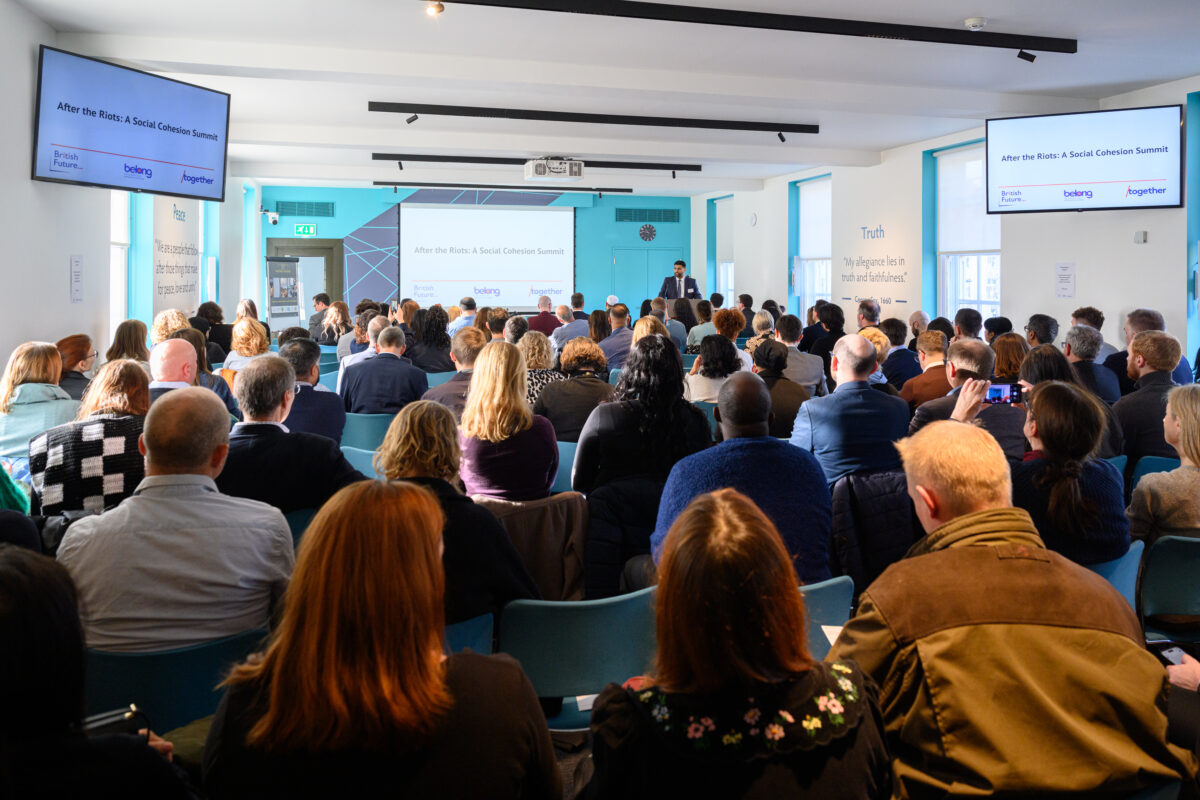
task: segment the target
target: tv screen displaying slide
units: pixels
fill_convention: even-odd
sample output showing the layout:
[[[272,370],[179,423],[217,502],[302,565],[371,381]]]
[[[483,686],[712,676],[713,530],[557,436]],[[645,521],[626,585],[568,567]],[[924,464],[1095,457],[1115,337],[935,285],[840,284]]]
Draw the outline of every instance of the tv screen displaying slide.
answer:
[[[566,208],[515,209],[509,208],[424,206],[400,204],[400,295],[413,298],[424,307],[436,302],[448,307],[466,296],[474,297],[478,306],[504,307],[511,310],[535,308],[539,296],[549,296],[554,306],[567,304],[574,288],[574,209]]]
[[[1104,210],[1183,206],[1183,145],[1182,106],[1176,105],[1095,112],[987,120],[987,213],[1039,212],[1073,210]]]
[[[223,201],[230,95],[44,46],[40,47],[40,58],[33,160],[33,179],[219,201]]]

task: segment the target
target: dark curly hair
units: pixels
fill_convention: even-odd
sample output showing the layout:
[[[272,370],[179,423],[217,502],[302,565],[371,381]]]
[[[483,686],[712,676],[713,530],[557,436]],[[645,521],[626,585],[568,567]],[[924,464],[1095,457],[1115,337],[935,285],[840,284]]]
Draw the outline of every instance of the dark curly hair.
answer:
[[[704,337],[701,342],[699,359],[701,363],[700,374],[705,377],[716,379],[724,378],[741,368],[741,361],[733,344],[729,339],[718,334],[711,334]]]
[[[427,309],[416,309],[407,320],[408,327],[412,332],[410,339],[407,343],[410,347],[414,344],[419,344],[423,343],[423,337],[429,313]]]
[[[448,313],[440,306],[434,306],[428,309],[422,328],[421,341],[426,347],[441,350],[449,350],[451,343],[450,337],[447,332],[449,321]]]
[[[679,350],[667,337],[652,335],[640,340],[633,346],[621,371],[613,401],[640,401],[643,413],[638,432],[657,466],[667,470],[678,460],[688,454],[686,438],[682,434],[688,414],[698,416],[705,426],[708,422],[701,410],[683,399],[683,375],[682,360]]]

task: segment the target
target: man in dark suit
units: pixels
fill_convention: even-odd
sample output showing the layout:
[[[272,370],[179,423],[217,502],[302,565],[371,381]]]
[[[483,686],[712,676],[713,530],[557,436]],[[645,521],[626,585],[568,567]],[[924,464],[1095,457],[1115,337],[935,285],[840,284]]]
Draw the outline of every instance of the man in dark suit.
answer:
[[[1128,314],[1124,327],[1126,345],[1141,331],[1165,331],[1165,321],[1161,313],[1152,309],[1138,308]],[[1102,364],[1116,374],[1122,396],[1127,395],[1135,390],[1135,378],[1131,377],[1134,371],[1128,368],[1128,350],[1121,350],[1107,358]],[[1193,382],[1191,367],[1186,358],[1181,352],[1180,360],[1171,373],[1171,378],[1176,384],[1185,385]]]
[[[820,337],[813,343],[809,352],[813,355],[822,358],[826,379],[832,383],[833,378],[831,370],[831,354],[834,346],[839,339],[845,335],[844,327],[845,321],[844,313],[840,305],[833,303],[827,303],[818,310],[818,316],[824,335]]]
[[[907,346],[910,351],[916,352],[917,348],[916,345],[917,339],[928,327],[930,320],[929,314],[922,310],[918,310],[911,313],[908,321],[912,336]]]
[[[366,478],[347,462],[337,442],[324,436],[305,432],[293,432],[283,425],[293,407],[296,376],[289,362],[278,356],[264,355],[252,361],[240,370],[235,385],[235,394],[246,421],[236,424],[229,435],[229,450],[224,469],[216,479],[218,488],[225,494],[253,499],[274,506],[284,512],[320,506],[342,487]]]
[[[1181,345],[1172,335],[1161,331],[1141,331],[1130,341],[1127,352],[1129,377],[1136,381],[1136,390],[1115,402],[1113,411],[1119,422],[1125,438],[1125,453],[1128,457],[1127,476],[1131,475],[1138,459],[1144,456],[1177,457],[1175,449],[1165,441],[1163,426],[1167,395],[1177,384],[1172,379],[1171,371],[1181,357]]]
[[[584,309],[585,300],[582,293],[576,292],[571,295],[570,303],[573,317],[577,320],[582,320],[586,321],[589,317],[588,313]]]
[[[991,348],[980,339],[965,338],[950,345],[944,367],[949,384],[954,388],[949,395],[926,401],[918,407],[907,430],[910,436],[932,422],[951,419],[962,385],[968,380],[987,380],[995,366],[995,355]],[[1011,464],[1021,463],[1026,450],[1026,441],[1023,430],[1026,417],[1026,412],[1009,404],[985,404],[976,417],[982,427],[996,439]]]
[[[346,418],[341,396],[319,384],[321,347],[310,339],[292,339],[280,348],[279,356],[291,364],[296,375],[297,390],[287,422],[288,428],[295,432],[306,432],[325,436],[336,442],[340,442]]]
[[[312,300],[314,312],[308,319],[307,327],[311,336],[315,339],[318,338],[322,328],[325,314],[331,303],[331,299],[328,294],[322,292],[313,296]]]
[[[908,407],[901,399],[871,388],[868,378],[877,366],[874,347],[868,340],[856,333],[838,339],[832,352],[832,367],[838,383],[836,390],[828,396],[813,398],[801,405],[794,422],[791,443],[814,454],[821,466],[830,485],[850,473],[900,469],[900,458],[893,443],[906,435],[909,418]]]
[[[881,365],[881,369],[885,377],[898,392],[907,380],[923,373],[917,354],[904,346],[908,328],[902,320],[895,318],[887,318],[880,323],[880,329],[888,338],[891,349]]]
[[[909,404],[912,411],[927,401],[945,396],[952,389],[945,374],[944,363],[947,346],[947,337],[941,331],[927,330],[917,338],[917,355],[923,372],[905,382],[899,395]]]
[[[686,275],[686,262],[679,260],[674,263],[672,277],[665,278],[657,296],[667,299],[702,299],[695,279]]]
[[[747,294],[740,294],[737,298],[738,309],[743,315],[746,321],[745,326],[739,335],[740,338],[748,338],[755,335],[753,328],[753,319],[756,313],[753,308],[753,300],[751,295]]]
[[[811,325],[804,327],[800,338],[797,347],[802,353],[810,353],[813,345],[819,339],[825,336],[826,331],[819,320],[820,309],[829,302],[823,299],[819,299],[814,302],[813,310],[818,316],[818,321]]]
[[[1110,369],[1095,363],[1103,338],[1099,331],[1089,326],[1080,324],[1071,327],[1066,334],[1064,346],[1064,353],[1082,384],[1111,406],[1121,397],[1120,386],[1116,376]]]
[[[474,364],[479,353],[490,339],[479,329],[472,326],[456,333],[452,340],[450,356],[456,367],[456,374],[443,384],[428,389],[419,399],[433,401],[445,406],[454,413],[456,420],[460,420],[469,388]]]
[[[148,386],[151,404],[168,391],[179,388],[185,388],[195,385],[197,376],[197,354],[195,348],[185,339],[167,339],[154,347],[150,355],[151,372],[153,379]]]
[[[400,328],[392,326],[386,328],[377,336],[377,356],[352,365],[346,372],[341,394],[346,412],[363,414],[395,414],[408,403],[421,398],[429,388],[426,374],[402,357],[407,345],[404,334]]]

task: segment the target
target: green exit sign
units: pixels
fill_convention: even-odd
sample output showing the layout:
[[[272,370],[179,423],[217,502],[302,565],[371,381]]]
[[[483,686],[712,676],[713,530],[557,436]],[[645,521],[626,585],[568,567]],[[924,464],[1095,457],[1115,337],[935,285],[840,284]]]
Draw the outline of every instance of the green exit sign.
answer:
[[[295,236],[302,237],[313,237],[317,235],[317,226],[314,222],[309,224],[295,224],[294,228],[295,232]]]

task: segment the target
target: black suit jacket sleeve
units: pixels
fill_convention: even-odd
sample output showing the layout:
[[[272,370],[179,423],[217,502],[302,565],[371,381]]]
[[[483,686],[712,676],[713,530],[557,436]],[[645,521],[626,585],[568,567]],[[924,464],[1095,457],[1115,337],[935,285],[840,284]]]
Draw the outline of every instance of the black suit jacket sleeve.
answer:
[[[353,483],[368,479],[348,462],[340,448],[339,444],[325,437],[320,436],[328,450],[327,463],[331,466],[323,474],[326,482],[327,496],[331,496],[341,489]],[[313,434],[314,439],[319,435]]]

